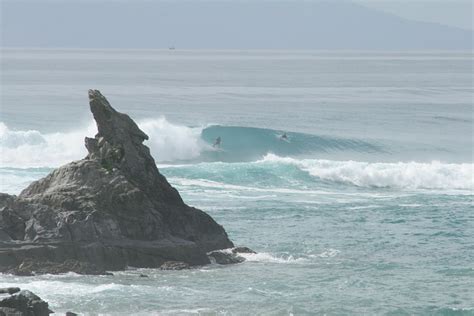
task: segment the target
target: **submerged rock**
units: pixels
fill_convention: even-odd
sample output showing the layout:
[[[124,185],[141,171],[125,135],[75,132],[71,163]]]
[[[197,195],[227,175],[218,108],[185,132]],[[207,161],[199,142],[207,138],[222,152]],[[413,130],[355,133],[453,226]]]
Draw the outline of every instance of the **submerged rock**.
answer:
[[[17,196],[0,193],[0,271],[23,274],[40,273],[61,273],[69,271],[90,274],[100,274],[107,270],[119,270],[128,267],[159,267],[167,261],[178,261],[190,265],[201,265],[211,263],[206,253],[215,250],[234,247],[224,229],[205,213],[184,203],[179,194],[158,170],[148,147],[142,143],[149,138],[129,116],[116,111],[98,90],[89,90],[90,108],[97,124],[98,132],[94,138],[85,138],[85,144],[89,154],[84,159],[67,164],[55,170],[44,178],[32,183]]]
[[[39,297],[33,293],[27,290],[19,291],[12,295],[2,299],[0,297],[0,315],[37,316],[47,316],[51,313],[54,313],[48,308],[48,303],[44,301]]]

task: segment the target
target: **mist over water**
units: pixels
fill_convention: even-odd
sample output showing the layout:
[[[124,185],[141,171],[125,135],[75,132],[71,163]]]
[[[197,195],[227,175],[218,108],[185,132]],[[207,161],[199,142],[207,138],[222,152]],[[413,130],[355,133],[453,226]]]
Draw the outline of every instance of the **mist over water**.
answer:
[[[236,245],[246,245],[259,252],[242,264],[226,267],[213,265],[186,271],[165,271],[134,269],[103,277],[78,275],[19,277],[0,275],[0,285],[28,288],[47,300],[55,311],[119,314],[257,314],[405,314],[468,315],[473,313],[473,199],[474,182],[471,53],[382,53],[191,51],[139,51],[5,50],[2,62],[2,111],[0,127],[0,191],[16,195],[31,182],[48,174],[53,168],[85,156],[84,138],[97,132],[87,107],[87,88],[99,88],[117,110],[130,114],[150,137],[147,142],[160,170],[189,204],[201,208],[223,225]],[[220,148],[211,146],[218,135],[223,139]],[[150,278],[139,278],[140,273],[146,273]],[[279,138],[285,132],[289,140]]]

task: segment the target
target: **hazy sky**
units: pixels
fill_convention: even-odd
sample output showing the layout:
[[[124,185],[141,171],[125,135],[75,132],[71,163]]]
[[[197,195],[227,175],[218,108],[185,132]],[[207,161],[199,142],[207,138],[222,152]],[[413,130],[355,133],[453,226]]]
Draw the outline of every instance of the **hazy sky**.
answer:
[[[355,2],[374,8],[395,14],[405,18],[429,22],[434,22],[467,29],[474,29],[473,16],[473,0],[353,0]]]
[[[405,18],[429,22],[434,22],[467,29],[474,29],[473,16],[473,4],[474,0],[351,0],[354,2],[373,8],[385,11]],[[44,2],[89,2],[93,3],[102,2],[127,2],[127,0],[0,0],[0,3],[8,1],[12,2],[27,1],[39,3]],[[280,1],[278,0],[220,0],[229,2],[242,1],[253,2],[258,1],[263,2]],[[128,2],[142,2],[146,1],[150,2],[165,1],[187,1],[185,0],[128,0]],[[282,0],[287,2],[316,1],[321,0]],[[350,0],[330,0],[333,1],[352,1]],[[194,0],[197,1],[206,1],[204,0]]]
[[[473,16],[473,0],[352,0],[352,1],[366,6],[392,13],[405,18],[429,22],[434,22],[467,29],[474,29]],[[27,1],[39,3],[44,2],[86,2],[127,2],[127,0],[0,0],[0,3],[8,1],[12,2]],[[187,1],[185,0],[128,0],[128,2],[141,2],[146,1],[150,2],[163,1]],[[223,1],[263,1],[267,2],[279,0],[220,0]],[[282,0],[287,2],[310,1],[320,1],[318,0]],[[204,0],[194,0],[197,1],[206,1]],[[334,1],[342,1],[340,0],[331,0]]]
[[[173,46],[184,48],[304,49],[464,49],[472,47],[472,0],[211,0],[14,0],[0,0],[2,46],[13,47],[137,48],[162,48]]]

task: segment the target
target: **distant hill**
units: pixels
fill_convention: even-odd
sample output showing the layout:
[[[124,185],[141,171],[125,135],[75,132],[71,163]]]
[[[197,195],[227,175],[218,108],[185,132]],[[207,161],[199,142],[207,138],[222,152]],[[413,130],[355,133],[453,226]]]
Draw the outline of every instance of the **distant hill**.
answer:
[[[87,48],[165,48],[172,46],[178,48],[241,49],[363,49],[397,50],[412,49],[472,49],[473,31],[429,23],[412,21],[346,1],[311,2],[229,1],[128,1],[41,1],[2,1],[2,47],[64,47]]]

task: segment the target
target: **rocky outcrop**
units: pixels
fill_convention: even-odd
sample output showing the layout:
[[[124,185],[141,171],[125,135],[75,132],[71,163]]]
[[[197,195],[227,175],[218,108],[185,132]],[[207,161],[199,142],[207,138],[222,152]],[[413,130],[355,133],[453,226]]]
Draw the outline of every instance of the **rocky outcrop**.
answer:
[[[231,252],[219,251],[213,251],[208,254],[212,261],[218,264],[223,264],[221,265],[240,263],[245,261],[245,258]]]
[[[173,261],[168,261],[164,263],[160,266],[161,271],[162,270],[179,270],[188,269],[190,268],[189,264],[183,262]]]
[[[14,294],[9,291],[11,288],[5,289],[0,289],[0,293],[8,293],[12,295],[6,297],[0,296],[0,316],[14,316],[49,316],[50,313],[54,313],[48,308],[48,303],[44,301],[39,297],[33,293],[29,291],[25,290],[20,291],[20,288],[13,288],[15,290]]]
[[[247,247],[239,246],[241,247],[236,247],[231,250],[233,254],[245,253],[248,254],[255,254],[257,253],[253,250]]]
[[[22,276],[31,276],[37,274],[58,274],[72,272],[79,274],[98,275],[114,275],[111,273],[106,271],[104,267],[99,267],[92,263],[79,261],[71,259],[68,259],[62,262],[38,261],[34,259],[25,259],[25,260],[19,265],[4,271],[6,273]]]
[[[232,264],[244,262],[246,259],[240,254],[256,254],[256,252],[251,249],[247,247],[236,247],[231,249],[225,249],[212,251],[208,253],[208,256],[211,260],[211,262],[224,265],[227,264]]]
[[[167,261],[182,262],[191,266],[211,263],[206,253],[214,250],[234,247],[224,229],[204,212],[185,204],[179,194],[158,170],[148,147],[142,143],[149,138],[128,115],[116,111],[98,90],[89,90],[90,107],[99,131],[95,137],[84,139],[88,154],[84,159],[72,162],[57,169],[44,178],[34,182],[21,192],[18,197],[0,193],[0,271],[24,273],[58,273],[70,271],[81,273],[102,273],[106,270],[120,270],[128,266],[141,267],[159,267]]]

